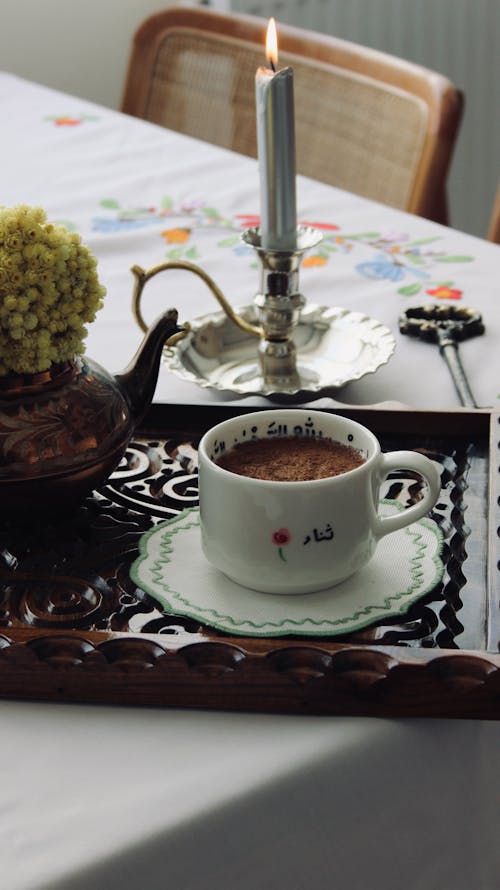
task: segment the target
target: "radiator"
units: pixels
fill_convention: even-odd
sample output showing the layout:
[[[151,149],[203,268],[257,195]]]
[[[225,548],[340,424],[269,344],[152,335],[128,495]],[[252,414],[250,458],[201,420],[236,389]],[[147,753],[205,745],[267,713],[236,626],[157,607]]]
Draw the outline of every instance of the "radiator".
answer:
[[[413,61],[445,74],[465,93],[466,105],[449,181],[450,210],[451,224],[456,228],[484,237],[500,173],[500,0],[272,0],[212,0],[211,6],[268,17],[273,14],[277,20],[330,34],[370,46]]]

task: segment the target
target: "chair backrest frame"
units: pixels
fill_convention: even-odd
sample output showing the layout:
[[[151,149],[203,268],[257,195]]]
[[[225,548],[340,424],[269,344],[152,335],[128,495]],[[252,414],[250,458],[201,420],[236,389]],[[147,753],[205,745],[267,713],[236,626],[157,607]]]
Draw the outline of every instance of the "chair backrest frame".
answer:
[[[500,185],[497,190],[492,210],[487,236],[488,240],[500,245]]]
[[[402,209],[446,224],[448,220],[445,185],[463,111],[463,94],[443,75],[402,59],[331,36],[279,24],[280,64],[296,60],[323,68],[348,73],[359,79],[386,86],[393,94],[410,95],[420,103],[426,114],[426,126],[412,178]],[[126,113],[149,120],[148,105],[157,59],[163,43],[169,35],[180,32],[191,35],[193,40],[214,35],[256,50],[264,65],[265,20],[244,14],[230,14],[198,8],[173,7],[149,16],[135,32],[126,78],[121,109]],[[244,152],[255,156],[255,145],[250,145]],[[253,79],[248,87],[249,95],[253,90]]]

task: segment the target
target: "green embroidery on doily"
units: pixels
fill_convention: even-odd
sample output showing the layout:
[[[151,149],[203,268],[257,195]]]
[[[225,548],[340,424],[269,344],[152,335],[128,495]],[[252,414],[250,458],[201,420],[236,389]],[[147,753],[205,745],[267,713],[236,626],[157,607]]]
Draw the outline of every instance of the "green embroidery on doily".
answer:
[[[419,599],[442,579],[443,565],[440,556],[443,543],[442,533],[433,521],[425,518],[401,530],[412,539],[413,554],[409,560],[410,582],[406,589],[386,597],[380,602],[365,605],[348,616],[332,619],[314,619],[309,617],[298,620],[288,617],[278,621],[269,620],[258,622],[251,619],[236,619],[213,608],[193,605],[189,598],[171,587],[165,577],[165,566],[169,564],[175,548],[174,535],[199,526],[199,508],[191,508],[184,511],[178,516],[146,532],[139,542],[140,557],[131,568],[131,576],[135,583],[146,588],[153,597],[160,598],[165,608],[175,614],[177,608],[184,616],[204,621],[212,627],[224,630],[231,629],[247,635],[251,632],[255,635],[270,633],[277,636],[299,631],[313,633],[321,631],[324,636],[348,625],[353,630],[365,626],[385,614],[395,615],[406,611],[412,602],[411,595],[417,590]],[[161,534],[158,557],[148,566],[153,586],[145,585],[139,568],[148,555],[148,543],[151,536]],[[422,525],[436,537],[436,551],[432,556],[434,571],[423,588],[424,579],[423,562],[428,546],[422,534]],[[402,505],[385,499],[382,503],[399,510],[405,509]]]

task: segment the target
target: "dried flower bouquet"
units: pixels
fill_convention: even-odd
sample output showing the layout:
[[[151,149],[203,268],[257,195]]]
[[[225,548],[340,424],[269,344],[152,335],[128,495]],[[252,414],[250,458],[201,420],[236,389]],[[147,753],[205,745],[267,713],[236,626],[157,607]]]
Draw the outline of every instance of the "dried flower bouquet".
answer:
[[[83,244],[79,235],[68,231],[64,226],[48,223],[44,209],[23,205],[11,208],[0,208],[0,375],[16,374],[31,374],[41,372],[84,351],[83,342],[87,334],[86,324],[94,320],[97,311],[102,307],[105,288],[99,283],[96,260],[88,247]]]

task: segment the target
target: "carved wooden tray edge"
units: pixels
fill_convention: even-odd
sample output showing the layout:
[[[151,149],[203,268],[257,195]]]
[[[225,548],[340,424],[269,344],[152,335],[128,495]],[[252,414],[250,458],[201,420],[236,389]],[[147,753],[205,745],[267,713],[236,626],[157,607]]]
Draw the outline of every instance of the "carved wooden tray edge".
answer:
[[[159,706],[298,714],[500,719],[500,654],[450,650],[401,649],[396,646],[360,646],[344,643],[272,641],[245,641],[235,637],[216,642],[180,635],[173,641],[159,635],[51,631],[44,634],[28,628],[0,634],[0,697],[14,699],[144,706]]]

